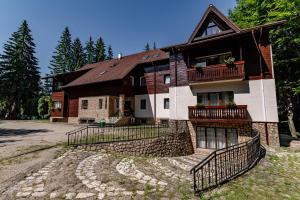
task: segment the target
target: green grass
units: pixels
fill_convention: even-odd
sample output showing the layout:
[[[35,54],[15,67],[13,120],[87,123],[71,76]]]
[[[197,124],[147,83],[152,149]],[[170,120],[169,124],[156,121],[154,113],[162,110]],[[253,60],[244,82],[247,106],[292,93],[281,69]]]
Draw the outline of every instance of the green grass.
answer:
[[[265,159],[252,170],[246,174],[212,191],[205,193],[202,199],[214,199],[237,200],[257,199],[262,200],[268,200],[270,199],[275,200],[288,199],[293,200],[300,199],[300,154],[296,152],[286,151],[282,151],[280,152],[270,154],[272,155],[267,155]]]

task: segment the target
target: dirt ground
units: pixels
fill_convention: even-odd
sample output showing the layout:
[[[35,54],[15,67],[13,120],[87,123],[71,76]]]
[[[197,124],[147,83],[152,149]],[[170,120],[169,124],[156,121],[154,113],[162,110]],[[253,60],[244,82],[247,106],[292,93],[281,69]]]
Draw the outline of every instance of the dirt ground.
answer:
[[[5,189],[26,176],[27,174],[40,168],[62,153],[65,150],[61,147],[56,145],[66,141],[66,137],[65,133],[71,130],[78,128],[79,126],[62,123],[50,123],[46,121],[0,121],[0,192],[4,191]]]

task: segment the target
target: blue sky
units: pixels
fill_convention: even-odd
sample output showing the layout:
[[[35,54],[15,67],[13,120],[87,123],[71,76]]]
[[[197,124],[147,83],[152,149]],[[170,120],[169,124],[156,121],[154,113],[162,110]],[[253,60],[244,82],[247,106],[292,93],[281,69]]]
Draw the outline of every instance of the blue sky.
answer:
[[[147,42],[152,43],[155,41],[158,47],[161,47],[186,41],[210,3],[214,4],[218,8],[226,15],[229,9],[234,7],[236,0],[47,0],[0,0],[0,55],[3,50],[3,45],[8,39],[12,32],[16,31],[22,20],[27,19],[37,46],[37,56],[42,75],[48,72],[48,68],[50,59],[61,34],[65,26],[69,26],[73,39],[78,36],[84,44],[90,35],[96,40],[99,36],[103,37],[106,44],[111,44],[115,54],[120,52],[125,55],[141,51]]]

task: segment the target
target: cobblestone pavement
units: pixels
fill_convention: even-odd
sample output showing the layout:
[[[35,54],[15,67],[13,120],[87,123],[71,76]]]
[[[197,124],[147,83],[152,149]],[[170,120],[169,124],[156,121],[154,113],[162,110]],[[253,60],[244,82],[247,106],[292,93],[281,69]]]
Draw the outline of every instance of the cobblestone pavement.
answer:
[[[98,199],[180,199],[184,198],[188,195],[192,195],[192,178],[189,171],[192,167],[206,157],[209,152],[198,153],[188,156],[169,158],[153,158],[135,157],[111,154],[103,152],[95,152],[80,150],[69,150],[62,155],[34,173],[28,174],[26,178],[10,188],[1,195],[0,199]]]

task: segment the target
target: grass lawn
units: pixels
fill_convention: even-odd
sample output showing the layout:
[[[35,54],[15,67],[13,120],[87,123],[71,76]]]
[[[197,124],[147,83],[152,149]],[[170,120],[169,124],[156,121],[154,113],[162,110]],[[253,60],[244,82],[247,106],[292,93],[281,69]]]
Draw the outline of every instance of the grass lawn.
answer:
[[[268,152],[266,158],[259,163],[253,170],[235,180],[207,193],[201,199],[206,199],[245,200],[249,199],[250,200],[278,200],[286,199],[295,200],[300,200],[300,152],[292,152],[284,148],[282,148],[275,152]]]

